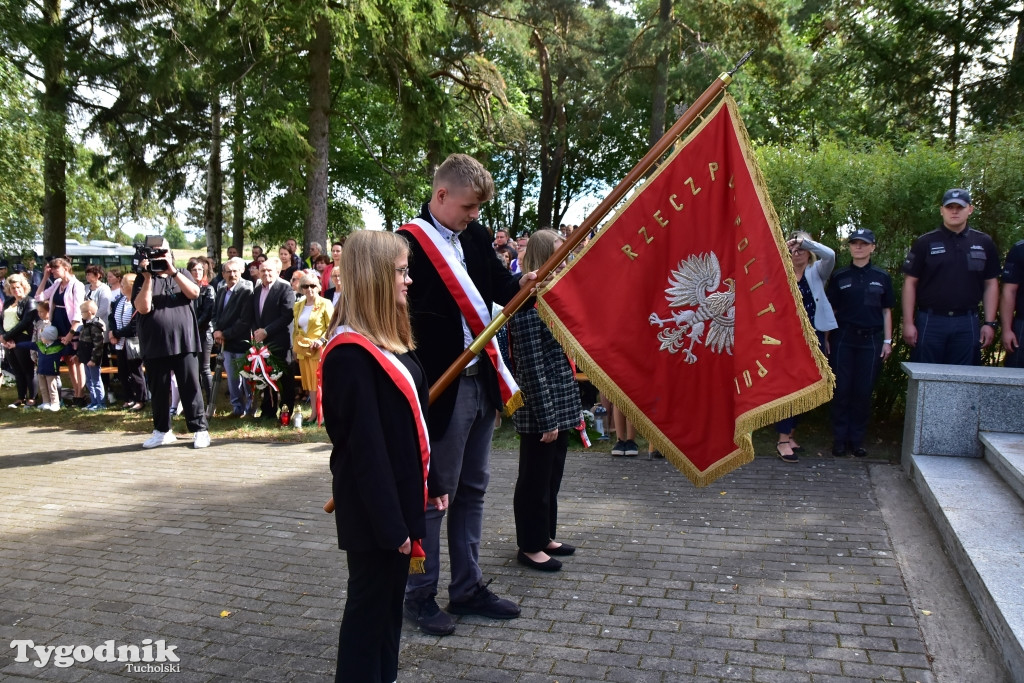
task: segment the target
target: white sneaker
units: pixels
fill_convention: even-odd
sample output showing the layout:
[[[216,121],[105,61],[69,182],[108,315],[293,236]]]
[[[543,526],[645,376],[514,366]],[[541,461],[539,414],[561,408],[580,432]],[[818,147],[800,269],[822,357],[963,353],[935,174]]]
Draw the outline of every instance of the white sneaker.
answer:
[[[41,410],[51,410],[51,404],[47,403],[42,403],[37,407]]]
[[[60,403],[54,403],[49,405],[49,410],[53,412],[58,412],[61,408],[61,407]]]
[[[172,431],[162,432],[154,430],[151,437],[145,441],[142,445],[143,448],[153,448],[170,444],[178,440]]]
[[[195,432],[194,439],[193,448],[198,449],[205,448],[209,446],[211,442],[211,438],[209,432],[205,430]]]

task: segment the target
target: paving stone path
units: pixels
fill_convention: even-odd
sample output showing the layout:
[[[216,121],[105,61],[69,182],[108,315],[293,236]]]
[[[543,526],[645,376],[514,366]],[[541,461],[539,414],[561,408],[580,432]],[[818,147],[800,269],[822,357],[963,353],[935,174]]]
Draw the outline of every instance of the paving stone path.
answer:
[[[664,461],[570,452],[560,500],[561,538],[580,548],[555,575],[516,565],[512,494],[517,468],[516,453],[494,451],[481,563],[494,591],[522,604],[522,617],[505,623],[461,616],[454,636],[429,638],[407,625],[403,634],[399,681],[621,682],[728,681],[934,681],[927,649],[873,491],[867,462],[805,458],[797,466],[762,457],[704,489],[696,489]],[[198,452],[185,443],[143,452],[140,434],[89,434],[37,428],[4,428],[0,441],[0,680],[326,681],[332,676],[346,575],[331,518],[320,510],[330,491],[327,446],[220,443]],[[119,644],[164,640],[180,658],[175,672],[128,672],[124,663],[93,661],[62,668],[15,661],[14,640],[32,640],[35,645],[99,645],[112,638]]]

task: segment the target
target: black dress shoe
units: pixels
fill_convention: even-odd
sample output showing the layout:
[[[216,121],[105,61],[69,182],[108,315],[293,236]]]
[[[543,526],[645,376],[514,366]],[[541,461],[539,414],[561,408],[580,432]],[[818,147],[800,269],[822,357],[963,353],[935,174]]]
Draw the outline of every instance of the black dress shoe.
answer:
[[[485,584],[478,584],[469,596],[461,600],[449,600],[447,610],[450,614],[463,615],[475,615],[493,619],[510,619],[517,618],[521,613],[521,608],[515,603],[509,600],[500,598],[488,589],[492,579]]]
[[[560,546],[553,548],[545,548],[544,552],[552,556],[569,556],[574,554],[576,550],[575,547],[566,543],[562,543]]]
[[[443,636],[452,634],[456,627],[452,618],[438,607],[434,597],[421,600],[407,598],[404,603],[403,610],[405,618],[417,624],[420,630],[428,635]]]
[[[859,458],[867,457],[867,453],[865,449],[861,447],[853,449],[853,456]]]
[[[550,558],[544,562],[538,562],[529,558],[521,549],[517,554],[517,559],[519,563],[534,569],[551,572],[561,570],[562,564],[558,559]]]

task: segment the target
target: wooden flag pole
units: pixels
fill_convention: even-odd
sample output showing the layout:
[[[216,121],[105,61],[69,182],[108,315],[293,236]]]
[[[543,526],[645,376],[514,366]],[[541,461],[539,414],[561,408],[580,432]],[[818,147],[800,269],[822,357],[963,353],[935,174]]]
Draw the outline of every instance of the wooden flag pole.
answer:
[[[560,248],[536,271],[538,284],[561,264],[596,225],[647,173],[732,81],[733,76],[752,54],[752,50],[746,53],[731,71],[722,73],[679,118],[673,125],[624,178],[565,240]],[[507,321],[534,294],[532,286],[520,290],[516,295],[460,355],[437,381],[429,389],[429,403],[433,403],[480,352]],[[333,498],[324,505],[325,512],[332,513],[335,507]]]

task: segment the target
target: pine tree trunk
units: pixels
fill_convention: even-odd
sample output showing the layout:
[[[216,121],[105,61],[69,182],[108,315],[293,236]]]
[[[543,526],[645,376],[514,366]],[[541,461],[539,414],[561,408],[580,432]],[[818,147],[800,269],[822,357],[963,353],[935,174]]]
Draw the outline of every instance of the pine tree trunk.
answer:
[[[309,56],[310,64],[310,98],[309,143],[314,152],[307,176],[307,207],[303,247],[307,254],[311,242],[315,241],[323,245],[327,243],[327,219],[329,128],[331,37],[330,25],[326,17],[322,16],[316,22],[314,38],[310,46]]]
[[[211,105],[211,120],[210,153],[207,172],[207,190],[204,211],[204,226],[206,233],[207,256],[219,262],[222,251],[223,213],[223,174],[221,157],[222,135],[221,115],[222,111],[219,95],[215,95]]]
[[[513,193],[513,205],[512,214],[510,222],[511,232],[511,236],[518,237],[523,231],[521,226],[522,212],[525,190],[525,184],[527,175],[525,167],[526,161],[522,157],[516,176],[516,184]]]
[[[1008,66],[1006,80],[1004,88],[1006,93],[1004,100],[1008,108],[1007,115],[1008,119],[1018,112],[1024,110],[1024,102],[1021,97],[1021,92],[1024,92],[1024,8],[1018,13],[1017,22],[1017,30],[1010,62]]]
[[[555,89],[550,71],[550,56],[546,46],[538,32],[534,31],[531,38],[531,42],[537,50],[538,62],[541,79],[540,155],[539,161],[540,171],[540,184],[537,209],[539,227],[552,227],[556,189],[559,184],[565,150],[562,141],[566,123],[564,106],[556,100]]]
[[[964,65],[966,60],[962,57],[963,45],[959,36],[954,36],[953,54],[951,68],[950,103],[948,116],[949,120],[947,140],[950,147],[955,146],[958,132],[958,123]],[[964,9],[962,0],[957,1],[957,26],[962,26],[964,18]]]
[[[655,79],[652,97],[652,108],[649,144],[653,146],[664,135],[666,119],[668,74],[668,67],[672,14],[672,0],[660,0],[658,35],[658,43],[662,48],[656,57],[655,70]]]
[[[242,255],[244,242],[244,226],[246,197],[245,186],[245,175],[243,129],[242,123],[245,100],[240,88],[236,95],[234,116],[235,124],[235,129],[233,138],[234,146],[232,157],[232,172],[233,176],[232,199],[232,244]]]
[[[43,240],[44,254],[50,256],[64,256],[66,251],[67,205],[66,182],[68,147],[67,137],[69,94],[65,64],[65,48],[61,10],[61,0],[43,0],[43,12],[46,29],[45,44],[41,55],[43,64],[43,90],[41,101],[44,135],[44,169]]]

